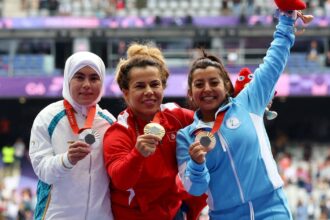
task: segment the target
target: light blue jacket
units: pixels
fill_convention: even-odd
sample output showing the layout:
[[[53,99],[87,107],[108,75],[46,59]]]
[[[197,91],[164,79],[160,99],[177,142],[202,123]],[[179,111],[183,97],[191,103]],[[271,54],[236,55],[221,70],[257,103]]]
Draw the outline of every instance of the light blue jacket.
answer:
[[[212,129],[201,122],[198,110],[195,114],[193,123],[187,127],[180,130],[177,135],[177,158],[181,180],[188,192],[194,195],[208,194],[208,203],[211,212],[215,212],[234,207],[242,204],[269,193],[282,186],[283,182],[278,172],[276,163],[272,155],[269,139],[264,125],[263,118],[265,108],[273,96],[275,85],[283,71],[295,39],[293,26],[294,20],[288,17],[281,16],[274,35],[274,39],[271,44],[264,59],[264,63],[259,66],[255,71],[254,78],[248,86],[240,92],[237,97],[229,99],[229,103],[219,108],[217,113],[226,110],[225,117],[222,123],[220,130],[215,134],[217,143],[214,149],[207,153],[206,160],[203,164],[198,164],[191,160],[188,150],[190,145],[195,141],[195,131],[202,128],[209,131]]]

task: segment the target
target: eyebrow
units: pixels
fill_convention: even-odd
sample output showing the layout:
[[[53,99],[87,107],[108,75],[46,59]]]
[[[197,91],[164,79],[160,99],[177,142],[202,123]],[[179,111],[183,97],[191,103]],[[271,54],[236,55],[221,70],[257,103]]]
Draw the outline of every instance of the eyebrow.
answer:
[[[82,72],[79,71],[75,73],[74,76],[77,75],[81,75],[86,76],[87,74],[86,74]],[[95,73],[88,74],[90,76],[96,76],[100,77],[98,73],[94,72]]]

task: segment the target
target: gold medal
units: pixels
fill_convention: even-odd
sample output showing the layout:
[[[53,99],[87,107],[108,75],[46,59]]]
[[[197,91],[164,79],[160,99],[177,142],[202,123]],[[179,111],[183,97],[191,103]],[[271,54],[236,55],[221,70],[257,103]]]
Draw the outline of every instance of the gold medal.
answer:
[[[145,125],[144,129],[144,133],[147,134],[152,134],[157,136],[161,139],[163,138],[165,134],[165,130],[163,126],[157,123],[153,123],[153,122],[151,123],[147,123],[149,124]]]
[[[195,141],[199,141],[202,146],[206,148],[206,151],[210,151],[211,150],[215,147],[216,143],[216,140],[213,134],[209,132],[205,131],[200,131],[196,134]]]

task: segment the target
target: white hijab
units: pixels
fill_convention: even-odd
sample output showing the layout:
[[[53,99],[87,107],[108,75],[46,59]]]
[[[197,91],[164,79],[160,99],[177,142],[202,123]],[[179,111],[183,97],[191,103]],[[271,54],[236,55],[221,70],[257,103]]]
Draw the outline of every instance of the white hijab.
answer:
[[[105,70],[105,66],[101,58],[95,54],[87,51],[77,52],[70,56],[66,61],[64,71],[63,89],[62,94],[64,99],[68,101],[78,113],[85,115],[87,114],[88,107],[95,105],[99,102],[103,94],[104,88]],[[74,101],[70,93],[69,84],[75,73],[79,70],[86,66],[88,66],[95,70],[100,77],[102,84],[101,91],[99,95],[95,101],[92,104],[87,106],[81,105]]]

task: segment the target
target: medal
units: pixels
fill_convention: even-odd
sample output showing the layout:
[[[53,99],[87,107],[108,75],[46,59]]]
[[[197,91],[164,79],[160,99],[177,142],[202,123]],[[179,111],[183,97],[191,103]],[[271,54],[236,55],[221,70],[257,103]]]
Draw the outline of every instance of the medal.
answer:
[[[99,144],[99,140],[97,139],[99,139],[97,133],[96,133],[91,129],[86,129],[82,131],[79,135],[79,140],[81,140],[88,144],[92,147],[97,146]]]
[[[217,131],[219,131],[223,120],[225,115],[225,111],[221,111],[223,112],[218,113],[211,131],[197,130],[195,138],[195,141],[197,141],[204,147],[206,152],[207,152],[213,149],[216,145],[216,139],[214,135]]]
[[[94,143],[95,143],[96,140],[94,135],[92,134],[87,134],[84,139],[87,144],[92,145]]]
[[[199,141],[202,146],[205,147],[206,151],[210,151],[211,150],[215,147],[216,143],[216,141],[215,137],[212,133],[205,131],[200,131],[196,134],[195,141]]]
[[[144,129],[144,133],[147,134],[152,134],[157,136],[161,139],[163,138],[165,134],[165,130],[163,126],[157,123],[151,122],[153,123],[147,123],[149,124],[145,125]]]

